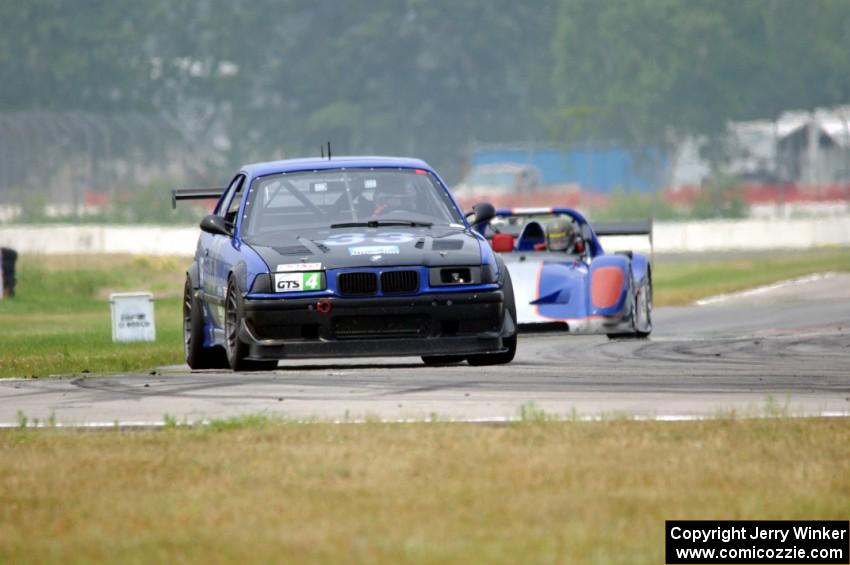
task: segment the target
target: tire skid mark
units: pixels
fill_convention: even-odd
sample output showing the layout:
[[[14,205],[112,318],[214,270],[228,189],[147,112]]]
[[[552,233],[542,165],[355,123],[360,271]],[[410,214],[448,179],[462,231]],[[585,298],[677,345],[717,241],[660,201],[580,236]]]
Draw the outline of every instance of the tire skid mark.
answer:
[[[821,360],[825,358],[847,359],[850,364],[850,352],[842,350],[843,336],[832,336],[832,339],[814,338],[795,339],[789,343],[779,339],[755,338],[719,338],[697,341],[692,340],[652,342],[638,347],[632,351],[616,347],[617,342],[597,346],[596,351],[604,357],[618,361],[639,359],[649,361],[657,361],[673,363],[691,363],[699,361],[719,366],[738,365],[785,367],[790,358],[797,365],[809,367],[809,360]]]
[[[465,365],[430,367],[417,363],[399,363],[398,359],[358,360],[328,360],[330,364],[283,361],[276,371],[241,374],[219,371],[192,372],[180,366],[166,367],[155,375],[78,376],[74,378],[0,381],[0,402],[6,403],[8,419],[15,415],[11,408],[54,405],[59,412],[70,411],[93,416],[120,407],[130,417],[142,399],[148,413],[162,402],[185,412],[227,413],[230,409],[301,411],[321,410],[327,403],[367,411],[374,409],[393,412],[396,401],[407,409],[423,406],[463,406],[512,405],[525,401],[570,403],[599,402],[604,407],[607,398],[663,410],[680,402],[733,402],[755,398],[810,398],[809,402],[831,402],[830,406],[840,408],[850,396],[850,333],[847,329],[799,334],[770,332],[781,316],[753,318],[762,326],[737,335],[723,323],[737,324],[739,313],[730,311],[727,323],[714,317],[703,331],[722,331],[726,334],[699,335],[690,330],[702,318],[682,319],[677,327],[670,324],[667,334],[648,340],[608,340],[603,336],[545,336],[521,339],[516,361],[510,365],[481,368]],[[798,310],[784,309],[783,315],[800,323]],[[808,320],[819,320],[823,312],[810,312]],[[710,311],[700,308],[699,317]]]

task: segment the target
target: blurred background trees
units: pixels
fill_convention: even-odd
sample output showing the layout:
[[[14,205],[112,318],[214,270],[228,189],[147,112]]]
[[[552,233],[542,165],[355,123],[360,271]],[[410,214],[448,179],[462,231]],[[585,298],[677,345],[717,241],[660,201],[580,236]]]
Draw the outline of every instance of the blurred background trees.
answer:
[[[722,133],[730,120],[774,119],[784,110],[841,104],[850,100],[850,3],[843,0],[782,1],[692,0],[538,0],[526,3],[509,0],[351,0],[197,0],[193,2],[110,0],[0,0],[0,84],[0,204],[11,202],[25,192],[51,186],[50,202],[65,194],[72,205],[79,205],[92,189],[109,195],[127,185],[148,185],[161,179],[192,179],[193,184],[222,184],[239,163],[275,158],[318,155],[320,144],[331,140],[335,154],[400,154],[421,156],[440,169],[451,183],[460,178],[465,148],[475,142],[607,143],[638,148],[665,148],[690,135],[708,139],[702,150],[712,164],[723,161]]]
[[[556,106],[551,127],[575,138],[592,136],[636,144],[669,144],[685,136],[705,136],[715,140],[725,132],[728,121],[773,119],[786,110],[834,106],[850,102],[850,52],[841,45],[850,30],[850,4],[843,0],[818,0],[803,2],[776,0],[752,1],[724,0],[607,0],[603,2],[564,0],[560,4],[554,38]],[[712,160],[722,159],[720,148],[710,148]]]

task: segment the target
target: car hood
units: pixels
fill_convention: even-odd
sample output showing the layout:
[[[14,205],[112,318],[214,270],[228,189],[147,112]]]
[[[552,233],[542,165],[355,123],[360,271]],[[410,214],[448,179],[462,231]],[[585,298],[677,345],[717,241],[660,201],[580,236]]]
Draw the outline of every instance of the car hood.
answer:
[[[466,229],[453,227],[411,228],[403,227],[357,228],[304,230],[246,238],[245,242],[259,254],[272,271],[278,270],[278,265],[320,263],[321,267],[309,267],[326,269],[359,267],[481,265],[480,240]]]

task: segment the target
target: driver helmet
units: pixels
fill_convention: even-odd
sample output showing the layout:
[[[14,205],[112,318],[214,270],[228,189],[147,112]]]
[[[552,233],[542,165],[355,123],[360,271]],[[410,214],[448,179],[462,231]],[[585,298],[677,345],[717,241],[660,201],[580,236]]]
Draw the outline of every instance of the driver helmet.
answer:
[[[546,233],[547,247],[549,251],[559,251],[564,252],[569,249],[573,236],[573,229],[570,221],[562,219],[557,219],[548,223],[546,227]]]
[[[374,208],[373,215],[383,214],[392,211],[401,209],[412,210],[417,210],[416,196],[417,196],[415,187],[410,182],[388,182],[377,187],[373,196]]]

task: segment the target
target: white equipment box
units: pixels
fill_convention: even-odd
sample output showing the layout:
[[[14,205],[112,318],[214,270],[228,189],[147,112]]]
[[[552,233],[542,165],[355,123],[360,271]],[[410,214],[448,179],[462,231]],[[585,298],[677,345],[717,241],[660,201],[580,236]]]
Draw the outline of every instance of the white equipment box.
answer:
[[[114,342],[149,341],[155,341],[154,304],[153,294],[149,293],[112,293],[110,297],[112,320],[112,338]]]

